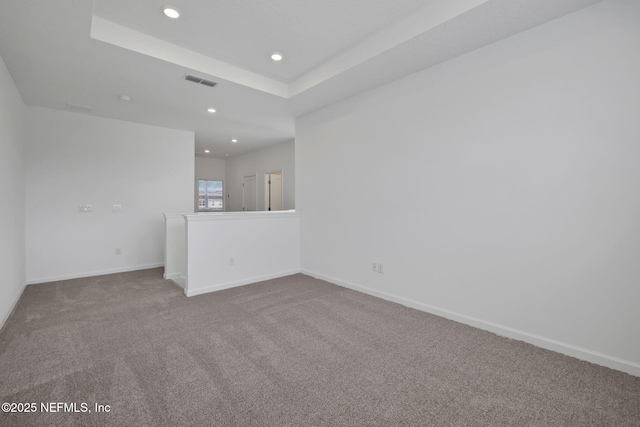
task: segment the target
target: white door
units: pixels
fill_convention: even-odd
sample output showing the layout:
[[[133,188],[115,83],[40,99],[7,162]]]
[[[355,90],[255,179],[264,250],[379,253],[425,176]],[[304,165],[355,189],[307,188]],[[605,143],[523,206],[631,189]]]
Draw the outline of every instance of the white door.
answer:
[[[270,203],[268,209],[274,211],[278,210],[282,210],[282,173],[274,173],[270,175],[270,182],[269,186],[270,190]]]
[[[257,192],[256,183],[257,183],[255,175],[251,176],[244,177],[243,184],[243,211],[256,211],[257,201]]]

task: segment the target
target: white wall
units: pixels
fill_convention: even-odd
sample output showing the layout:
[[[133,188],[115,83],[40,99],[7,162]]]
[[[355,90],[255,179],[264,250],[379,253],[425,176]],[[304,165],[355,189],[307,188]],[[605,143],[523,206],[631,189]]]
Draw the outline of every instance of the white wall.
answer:
[[[301,213],[302,271],[501,333],[640,375],[640,184],[640,1],[607,1],[301,118],[296,121],[296,209]],[[384,275],[370,271],[373,261],[385,264]]]
[[[26,206],[27,281],[31,283],[152,267],[162,265],[164,260],[164,225],[163,212],[188,212],[193,210],[194,133],[35,107],[27,107]],[[78,213],[79,204],[93,204],[93,213]],[[122,213],[112,213],[112,204],[122,204]],[[123,254],[115,255],[115,248],[121,248]]]
[[[184,289],[186,286],[187,264],[187,244],[186,226],[184,214],[172,213],[165,213],[165,245],[164,278],[172,280]]]
[[[257,175],[257,182],[258,210],[265,211],[265,184],[265,174],[282,170],[283,176],[283,210],[295,209],[295,155],[294,140],[232,158],[226,160],[226,193],[227,211],[242,211],[242,183],[245,176]]]
[[[173,277],[179,283],[186,277],[185,295],[191,296],[289,275],[300,272],[300,218],[297,212],[251,212],[199,214],[185,215],[187,272],[174,272]],[[171,257],[177,259],[181,257],[176,254]],[[173,249],[180,250],[176,244]],[[178,231],[175,222],[173,227]]]
[[[25,272],[25,219],[24,148],[23,125],[24,105],[21,97],[1,57],[0,58],[0,270],[2,274],[0,281],[0,329],[1,329],[21,294],[26,283]]]
[[[194,208],[194,212],[198,212],[198,180],[216,180],[225,181],[225,160],[216,159],[197,156],[195,158],[195,167]],[[226,210],[226,202],[224,206]]]

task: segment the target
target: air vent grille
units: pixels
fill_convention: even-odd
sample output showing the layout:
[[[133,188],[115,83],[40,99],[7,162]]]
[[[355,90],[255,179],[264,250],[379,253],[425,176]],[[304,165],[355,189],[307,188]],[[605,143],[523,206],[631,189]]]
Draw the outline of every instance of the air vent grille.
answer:
[[[66,106],[66,108],[71,111],[75,112],[88,114],[92,112],[92,107],[69,103],[67,101]]]
[[[184,77],[185,80],[203,85],[210,87],[215,87],[217,84],[217,82],[205,79],[201,77],[195,76],[190,74],[186,74]]]

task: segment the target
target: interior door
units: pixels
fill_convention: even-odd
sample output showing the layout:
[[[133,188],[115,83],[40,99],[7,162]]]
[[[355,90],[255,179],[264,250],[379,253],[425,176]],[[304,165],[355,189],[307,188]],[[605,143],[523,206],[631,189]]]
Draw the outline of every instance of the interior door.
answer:
[[[282,176],[281,172],[270,174],[269,181],[269,196],[270,201],[269,205],[268,210],[282,210]]]
[[[243,211],[257,211],[257,186],[256,175],[248,176],[243,178]]]

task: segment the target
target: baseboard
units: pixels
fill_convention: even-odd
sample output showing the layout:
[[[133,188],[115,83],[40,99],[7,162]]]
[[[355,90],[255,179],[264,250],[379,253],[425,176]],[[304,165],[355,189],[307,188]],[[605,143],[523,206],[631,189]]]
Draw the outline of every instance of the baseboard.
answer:
[[[175,283],[179,286],[184,289],[186,286],[186,278],[181,275],[183,274],[179,272],[177,273],[165,274],[163,275],[164,279],[173,281]]]
[[[14,311],[26,287],[26,284],[24,284],[11,305],[9,310],[5,313],[3,313],[1,318],[0,319],[0,331],[1,333],[8,319],[10,318]]]
[[[490,322],[435,307],[412,300],[376,290],[328,276],[302,269],[302,273],[328,282],[397,303],[484,330],[512,339],[523,341],[536,346],[620,371],[640,377],[640,364],[554,340]]]
[[[185,289],[185,295],[189,297],[203,294],[217,291],[250,284],[257,282],[278,278],[300,273],[301,269],[299,269],[284,271],[260,276],[256,276],[240,280],[198,289],[190,290]]]
[[[86,272],[76,273],[67,275],[46,277],[45,278],[31,279],[27,281],[27,285],[35,284],[52,282],[79,278],[83,278],[111,274],[135,271],[161,267],[165,265],[163,263],[157,263],[147,264],[125,267]]]

